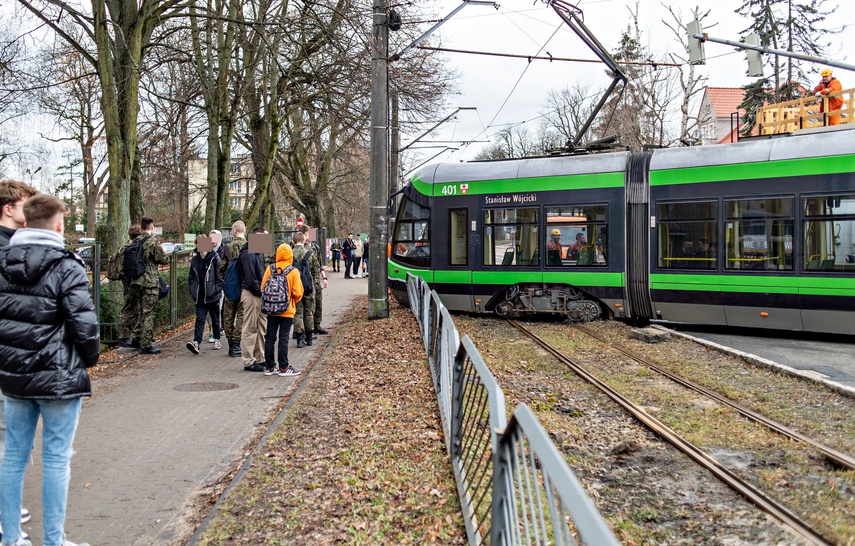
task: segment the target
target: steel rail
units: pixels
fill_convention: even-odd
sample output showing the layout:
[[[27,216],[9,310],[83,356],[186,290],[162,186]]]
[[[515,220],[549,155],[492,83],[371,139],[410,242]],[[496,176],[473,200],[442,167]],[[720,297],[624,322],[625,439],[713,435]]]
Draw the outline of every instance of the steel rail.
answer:
[[[578,330],[606,344],[628,357],[633,359],[655,371],[684,386],[713,399],[733,409],[745,417],[756,422],[760,423],[777,432],[791,439],[803,442],[813,447],[822,453],[829,459],[839,466],[851,470],[855,470],[855,458],[823,444],[797,431],[793,430],[778,422],[730,400],[719,394],[667,370],[639,356],[576,324],[570,324]]]
[[[830,545],[834,543],[809,526],[791,511],[749,483],[740,478],[723,466],[711,456],[681,436],[676,432],[585,370],[578,364],[514,320],[507,320],[510,324],[528,336],[544,349],[582,378],[594,385],[636,418],[710,472],[719,479],[758,507],[790,527],[797,533],[813,544],[822,545]]]

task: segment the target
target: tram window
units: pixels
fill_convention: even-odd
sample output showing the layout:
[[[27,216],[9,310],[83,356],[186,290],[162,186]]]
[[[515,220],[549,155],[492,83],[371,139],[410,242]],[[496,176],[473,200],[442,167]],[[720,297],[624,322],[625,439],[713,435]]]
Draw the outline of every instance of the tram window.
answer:
[[[545,267],[584,266],[607,266],[607,257],[608,231],[606,221],[608,208],[604,205],[583,205],[579,206],[555,207],[546,208],[546,228],[543,238],[543,243],[546,250],[545,259]]]
[[[827,271],[831,270],[855,274],[855,195],[839,196],[816,196],[803,199],[804,212],[803,235],[803,255],[802,268],[807,271]]]
[[[468,218],[468,212],[465,208],[458,210],[449,210],[449,217],[450,221],[449,238],[449,258],[451,266],[466,266],[468,262],[468,232],[467,228]]]
[[[507,267],[539,265],[538,228],[538,208],[522,208],[518,209],[484,209],[483,240],[483,266],[503,266]]]
[[[726,216],[725,233],[725,268],[732,270],[772,270],[793,271],[793,256],[794,198],[769,198],[767,199],[746,199],[725,201]]]
[[[686,269],[715,270],[718,266],[717,237],[716,222],[718,206],[716,201],[659,203],[657,207],[657,266],[662,269]]]
[[[421,267],[430,267],[430,241],[429,224],[430,210],[404,197],[401,204],[396,222],[392,246],[394,257],[402,262]]]

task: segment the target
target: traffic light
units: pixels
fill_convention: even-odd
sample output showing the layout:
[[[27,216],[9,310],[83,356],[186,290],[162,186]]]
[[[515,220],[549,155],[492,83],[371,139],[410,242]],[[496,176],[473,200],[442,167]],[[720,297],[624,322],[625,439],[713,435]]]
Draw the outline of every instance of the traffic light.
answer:
[[[751,50],[747,50],[748,71],[747,75],[750,77],[763,77],[763,63],[761,51]],[[744,41],[746,44],[760,46],[760,41],[758,33],[753,33],[746,36]]]
[[[701,38],[696,38],[695,35],[703,35],[703,30],[700,21],[696,19],[687,24],[689,55],[689,62],[693,65],[701,65],[705,64],[704,40]]]

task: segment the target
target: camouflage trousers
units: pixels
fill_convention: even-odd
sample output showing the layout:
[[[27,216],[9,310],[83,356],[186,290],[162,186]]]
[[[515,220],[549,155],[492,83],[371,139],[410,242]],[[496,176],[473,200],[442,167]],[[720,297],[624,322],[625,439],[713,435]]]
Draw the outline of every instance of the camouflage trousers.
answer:
[[[313,332],[315,325],[314,319],[315,307],[314,294],[305,295],[296,305],[296,313],[294,319],[294,332],[298,335],[307,332]]]
[[[149,288],[131,284],[129,292],[137,311],[136,315],[137,321],[132,327],[131,337],[139,341],[141,348],[146,348],[151,346],[154,340],[154,326],[158,304],[158,287]]]
[[[323,312],[323,301],[322,288],[319,286],[315,286],[313,296],[315,300],[313,323],[314,323],[314,330],[321,327]]]
[[[235,302],[224,296],[222,315],[222,325],[227,339],[231,341],[240,341],[243,327],[243,313],[240,301]]]
[[[138,326],[137,326],[139,314],[137,310],[139,302],[135,301],[132,295],[129,282],[123,280],[123,304],[120,316],[120,322],[118,330],[119,339],[122,340],[132,337],[134,333],[138,331]]]

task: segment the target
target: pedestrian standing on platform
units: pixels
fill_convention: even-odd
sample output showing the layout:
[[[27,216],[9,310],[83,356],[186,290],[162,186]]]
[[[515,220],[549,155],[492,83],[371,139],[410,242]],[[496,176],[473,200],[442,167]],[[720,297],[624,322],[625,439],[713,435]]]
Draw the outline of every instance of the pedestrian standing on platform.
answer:
[[[159,275],[159,265],[164,265],[169,262],[169,258],[155,237],[153,237],[154,225],[154,220],[145,216],[140,222],[142,233],[142,258],[145,265],[145,272],[139,277],[130,281],[130,292],[135,302],[139,303],[140,312],[138,321],[135,325],[136,330],[132,333],[131,337],[139,341],[139,354],[159,354],[161,350],[153,347],[154,335],[154,325],[159,299],[158,279]]]
[[[344,242],[342,247],[343,251],[345,265],[344,272],[344,278],[347,279],[352,278],[350,273],[353,260],[353,254],[355,246],[353,239],[353,234],[349,233],[346,240]]]
[[[314,317],[314,280],[311,289],[304,283],[304,292],[301,299],[297,304],[294,322],[295,333],[297,340],[297,349],[313,345]],[[298,231],[293,237],[293,263],[295,267],[299,267],[301,262],[305,260],[310,270],[313,279],[320,274],[319,263],[313,251],[304,245],[305,236]]]
[[[360,268],[363,256],[364,248],[361,238],[357,235],[354,239],[353,261],[351,277],[356,278],[360,278]]]
[[[23,182],[3,179],[0,183],[0,247],[8,246],[11,238],[17,230],[24,227],[25,220],[23,208],[25,201],[38,193],[34,188]],[[0,400],[0,462],[5,450],[5,439],[6,423],[2,400]],[[31,516],[28,510],[22,508],[22,523],[28,522]],[[2,539],[2,526],[0,526],[0,539]]]
[[[339,272],[341,264],[340,262],[341,256],[342,246],[337,237],[331,245],[333,272]]]
[[[328,281],[326,273],[320,263],[320,250],[318,246],[315,242],[310,240],[310,228],[305,224],[298,229],[306,238],[304,244],[313,251],[318,260],[318,271],[316,275],[313,269],[313,282],[314,284],[312,292],[315,301],[313,321],[314,325],[313,332],[320,335],[327,335],[329,332],[321,327],[321,323],[323,316],[323,294],[322,290],[328,288]]]
[[[261,313],[261,287],[265,266],[263,253],[249,253],[249,242],[242,246],[238,259],[238,266],[240,270],[242,290],[241,299],[241,307],[244,319],[241,335],[241,355],[244,365],[244,371],[264,372],[264,348],[267,320],[267,316]],[[255,228],[251,234],[267,234],[265,228]]]
[[[131,280],[123,274],[119,275],[123,286],[123,306],[120,315],[119,335],[121,347],[138,349],[140,347],[138,339],[134,339],[132,334],[139,329],[136,324],[139,319],[141,314],[141,310],[134,306],[135,302],[130,296],[130,286]],[[129,241],[118,250],[119,256],[123,256],[126,248],[143,233],[140,224],[134,224],[128,229]]]
[[[280,313],[267,315],[267,321],[265,345],[265,376],[277,374],[284,377],[300,375],[300,373],[289,364],[288,351],[289,335],[296,311],[296,307],[302,299],[304,289],[300,277],[300,272],[292,266],[294,256],[291,248],[288,244],[283,243],[277,248],[275,264],[266,268],[264,274],[261,285],[263,291],[266,284],[272,282],[271,277],[274,269],[278,273],[286,276],[288,288],[288,308]],[[275,350],[278,342],[278,351]]]
[[[363,246],[362,271],[362,277],[368,277],[369,252],[369,242],[370,236],[367,236],[365,242]]]
[[[241,333],[243,325],[243,313],[241,307],[240,300],[234,301],[224,295],[222,324],[229,347],[228,357],[241,357]],[[242,247],[247,244],[246,235],[246,228],[243,221],[238,220],[232,226],[232,234],[233,238],[223,250],[223,258],[220,268],[220,276],[224,278],[229,264],[238,259]]]
[[[4,404],[6,417],[5,452],[0,470],[0,518],[3,530],[2,541],[6,545],[31,546],[30,540],[23,539],[21,529],[24,476],[33,448],[40,416],[42,436],[42,499],[44,544],[48,546],[74,546],[65,539],[65,524],[72,449],[83,397],[91,395],[90,379],[86,369],[98,363],[100,348],[97,317],[89,290],[89,283],[84,265],[78,257],[64,248],[64,203],[51,195],[37,195],[28,199],[23,207],[26,224],[13,235],[8,246],[0,248],[0,347],[0,386],[5,396]]]
[[[208,233],[211,240],[213,249],[220,261],[221,264],[222,262],[225,246],[222,242],[223,238],[221,230],[213,229]],[[210,343],[214,343],[214,331],[211,320],[212,315],[209,314],[207,321],[207,325],[211,326],[208,341]],[[219,310],[220,323],[222,326],[222,309],[224,296],[221,296],[221,300],[219,303]]]
[[[217,350],[221,348],[220,314],[223,289],[223,280],[219,273],[220,259],[214,248],[209,252],[196,252],[191,261],[188,277],[189,290],[194,302],[196,311],[196,317],[193,340],[186,344],[188,350],[195,354],[199,354],[205,325],[206,317],[210,317],[214,342],[213,348]]]

